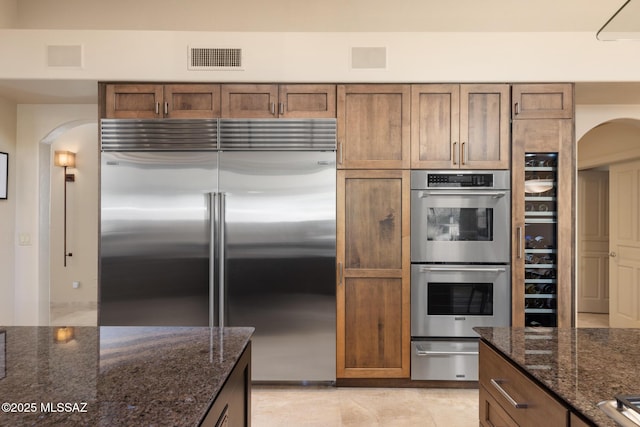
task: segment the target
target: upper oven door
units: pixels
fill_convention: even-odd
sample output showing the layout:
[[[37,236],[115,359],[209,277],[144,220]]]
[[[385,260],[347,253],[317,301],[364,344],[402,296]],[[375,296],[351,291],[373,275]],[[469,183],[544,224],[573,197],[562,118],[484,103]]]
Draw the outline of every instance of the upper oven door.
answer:
[[[411,262],[484,263],[510,263],[510,190],[476,189],[423,189],[411,191]]]

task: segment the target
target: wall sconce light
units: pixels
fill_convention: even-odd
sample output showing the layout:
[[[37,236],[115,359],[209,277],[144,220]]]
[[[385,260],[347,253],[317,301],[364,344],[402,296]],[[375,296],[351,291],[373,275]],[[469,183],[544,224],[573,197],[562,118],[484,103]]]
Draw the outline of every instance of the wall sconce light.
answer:
[[[67,174],[67,167],[75,168],[75,153],[67,151],[55,151],[54,156],[54,165],[64,167],[64,265],[66,268],[67,262],[66,263],[67,257],[71,257],[73,253],[67,252],[67,182],[75,182],[75,174]]]
[[[75,331],[73,327],[55,327],[53,334],[54,342],[60,344],[67,343],[75,338]]]

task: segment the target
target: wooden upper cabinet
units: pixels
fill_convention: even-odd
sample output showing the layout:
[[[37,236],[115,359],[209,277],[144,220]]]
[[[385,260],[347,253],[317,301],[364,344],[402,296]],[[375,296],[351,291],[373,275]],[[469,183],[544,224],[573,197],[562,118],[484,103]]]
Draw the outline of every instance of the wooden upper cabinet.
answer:
[[[338,161],[338,168],[345,169],[410,169],[410,99],[411,93],[409,85],[384,84],[355,84],[353,85],[339,85],[337,89]]]
[[[508,169],[510,165],[509,110],[509,86],[505,84],[468,84],[462,85],[426,84],[412,86],[411,135],[411,168],[420,169]]]
[[[215,118],[220,117],[220,86],[213,84],[173,84],[164,86],[164,113],[166,118]]]
[[[224,84],[222,88],[222,117],[231,118],[336,118],[336,85],[296,84],[283,85],[267,84]]]
[[[573,84],[569,83],[556,83],[554,84],[515,84],[512,88],[512,109],[513,119],[571,119],[574,115]]]
[[[157,118],[162,117],[162,112],[161,105],[163,101],[163,85],[141,84],[106,84],[105,112],[106,118]]]
[[[275,117],[277,112],[276,108],[278,93],[278,89],[277,85],[265,84],[223,84],[221,90],[221,116],[224,118],[271,118]]]
[[[337,179],[337,377],[342,378],[408,378],[410,373],[410,313],[409,306],[410,292],[409,219],[410,187],[409,170],[339,170]]]
[[[220,111],[220,86],[207,84],[107,84],[105,92],[105,117],[110,118],[211,118],[219,117]]]
[[[336,85],[326,84],[288,84],[279,86],[279,106],[278,104],[279,117],[292,118],[336,118]]]

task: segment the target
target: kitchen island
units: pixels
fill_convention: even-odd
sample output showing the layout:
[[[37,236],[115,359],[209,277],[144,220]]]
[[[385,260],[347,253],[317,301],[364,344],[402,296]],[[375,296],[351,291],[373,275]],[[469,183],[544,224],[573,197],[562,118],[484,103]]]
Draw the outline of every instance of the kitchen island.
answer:
[[[599,402],[613,399],[617,395],[639,395],[640,389],[637,374],[640,370],[640,330],[633,329],[481,328],[474,328],[481,338],[480,367],[480,423],[485,426],[484,418],[495,416],[503,419],[507,426],[513,421],[520,425],[540,425],[543,419],[545,425],[613,426],[617,425],[597,407]],[[555,416],[567,420],[565,424],[553,422]],[[533,414],[544,417],[536,420],[529,420]],[[535,402],[535,395],[547,400]],[[504,393],[509,394],[513,401],[506,397]]]
[[[250,369],[252,328],[162,327],[0,327],[0,399],[2,406],[0,425],[129,426],[175,426],[217,425],[241,426],[250,425]]]

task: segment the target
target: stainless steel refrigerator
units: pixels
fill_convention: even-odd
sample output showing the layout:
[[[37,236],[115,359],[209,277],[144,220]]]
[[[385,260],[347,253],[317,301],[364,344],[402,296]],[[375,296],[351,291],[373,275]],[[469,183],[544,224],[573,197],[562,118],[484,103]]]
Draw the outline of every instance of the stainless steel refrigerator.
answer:
[[[252,381],[330,382],[335,380],[335,167],[336,125],[334,119],[198,120],[101,120],[101,212],[99,325],[250,326],[257,328],[253,340]]]

